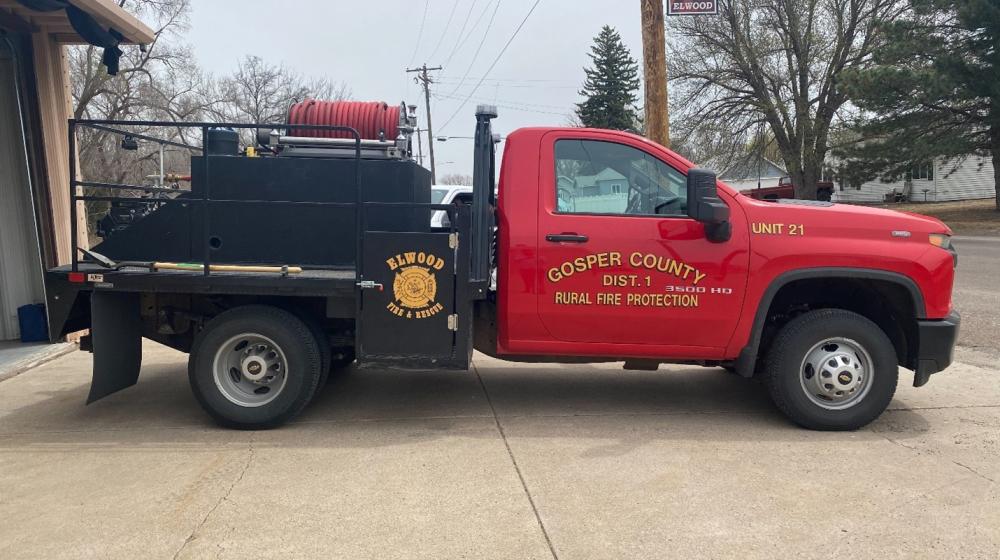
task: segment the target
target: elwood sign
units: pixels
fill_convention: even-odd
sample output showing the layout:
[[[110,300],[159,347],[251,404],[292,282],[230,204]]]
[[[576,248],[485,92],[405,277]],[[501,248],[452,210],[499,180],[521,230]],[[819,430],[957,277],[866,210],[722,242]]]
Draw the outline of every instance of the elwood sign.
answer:
[[[718,14],[718,0],[667,0],[667,15],[672,16],[695,15],[713,15]]]

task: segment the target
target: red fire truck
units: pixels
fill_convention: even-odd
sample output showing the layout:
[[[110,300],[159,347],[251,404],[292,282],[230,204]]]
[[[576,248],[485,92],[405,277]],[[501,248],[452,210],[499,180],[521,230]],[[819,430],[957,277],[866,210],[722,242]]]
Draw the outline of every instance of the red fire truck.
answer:
[[[916,387],[950,364],[960,320],[951,303],[956,256],[947,226],[930,217],[816,201],[762,202],[743,196],[679,155],[642,137],[622,132],[579,128],[526,128],[507,134],[502,166],[497,167],[491,125],[496,109],[481,106],[477,112],[472,204],[437,205],[430,202],[430,175],[413,162],[407,139],[412,123],[378,127],[330,119],[338,111],[293,112],[291,124],[260,125],[256,149],[246,150],[236,133],[209,123],[186,124],[203,130],[202,152],[193,156],[191,192],[175,193],[71,264],[48,272],[49,313],[53,335],[90,327],[94,366],[91,401],[138,382],[142,336],[190,353],[188,376],[197,399],[214,419],[226,426],[257,429],[277,426],[300,413],[329,375],[356,361],[359,367],[468,369],[474,349],[501,359],[524,362],[623,362],[625,368],[653,369],[666,362],[726,368],[763,379],[777,407],[796,423],[811,429],[855,429],[874,420],[892,400],[901,367],[912,371]],[[71,127],[98,126],[105,130],[179,126],[175,123],[74,122]],[[139,186],[74,180],[72,198],[106,200],[118,197],[80,197],[76,185],[131,191]],[[436,211],[449,212],[448,227],[431,229],[428,218]]]

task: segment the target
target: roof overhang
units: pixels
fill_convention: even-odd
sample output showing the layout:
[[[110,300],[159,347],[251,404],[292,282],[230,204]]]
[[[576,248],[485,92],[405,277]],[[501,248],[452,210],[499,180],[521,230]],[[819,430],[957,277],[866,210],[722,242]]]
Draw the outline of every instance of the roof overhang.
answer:
[[[43,32],[54,36],[58,42],[69,44],[86,44],[85,40],[74,30],[64,10],[45,12],[32,10],[16,0],[0,0],[0,25],[22,32]],[[102,25],[115,30],[124,37],[123,43],[138,44],[149,44],[155,39],[154,32],[140,20],[120,7],[111,0],[69,0],[73,5],[86,12]]]

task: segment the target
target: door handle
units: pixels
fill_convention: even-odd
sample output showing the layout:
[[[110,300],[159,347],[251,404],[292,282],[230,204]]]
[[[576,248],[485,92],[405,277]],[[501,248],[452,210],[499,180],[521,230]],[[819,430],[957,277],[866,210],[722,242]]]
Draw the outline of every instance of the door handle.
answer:
[[[555,243],[584,243],[589,240],[588,236],[574,233],[562,233],[560,234],[550,234],[546,235],[546,240]]]

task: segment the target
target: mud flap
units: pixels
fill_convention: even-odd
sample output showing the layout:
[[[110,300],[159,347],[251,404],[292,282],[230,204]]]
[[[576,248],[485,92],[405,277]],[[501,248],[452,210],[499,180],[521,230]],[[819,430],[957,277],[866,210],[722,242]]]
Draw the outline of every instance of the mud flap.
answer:
[[[140,299],[138,294],[130,293],[115,293],[94,291],[91,297],[91,333],[93,349],[93,375],[87,405],[118,391],[136,384],[141,366],[141,330]]]

